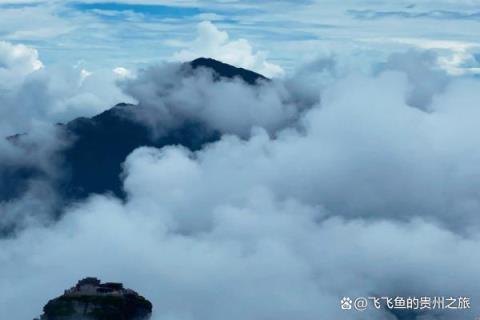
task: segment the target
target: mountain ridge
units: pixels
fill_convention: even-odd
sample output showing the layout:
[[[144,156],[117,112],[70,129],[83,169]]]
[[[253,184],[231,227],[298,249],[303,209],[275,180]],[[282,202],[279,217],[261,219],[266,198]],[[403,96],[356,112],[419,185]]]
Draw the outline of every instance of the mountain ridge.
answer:
[[[177,128],[169,128],[168,134],[158,137],[153,136],[149,128],[136,119],[131,113],[142,106],[122,102],[92,117],[80,117],[66,123],[57,125],[60,136],[69,141],[69,145],[57,151],[54,157],[62,160],[61,179],[53,178],[52,182],[64,205],[85,198],[94,193],[98,194],[111,193],[123,199],[127,197],[122,188],[121,174],[123,161],[135,149],[142,146],[149,146],[159,148],[169,145],[181,145],[193,151],[199,150],[204,144],[216,141],[220,138],[221,134],[200,121],[186,120]],[[0,167],[0,201],[7,201],[20,197],[28,188],[31,179],[44,179],[49,175],[36,168],[26,167]],[[209,58],[199,58],[183,64],[187,71],[183,76],[188,76],[188,70],[196,70],[200,68],[211,70],[215,81],[225,78],[230,79],[239,79],[250,85],[257,85],[259,81],[270,81],[267,77],[252,71],[234,66]],[[15,143],[23,138],[24,133],[6,138],[11,143]]]
[[[188,63],[193,69],[201,68],[201,67],[209,69],[215,71],[215,73],[221,77],[228,78],[233,79],[231,78],[239,77],[248,84],[253,85],[257,83],[257,81],[263,80],[264,81],[269,81],[270,79],[260,74],[250,70],[233,66],[211,58],[200,57]]]

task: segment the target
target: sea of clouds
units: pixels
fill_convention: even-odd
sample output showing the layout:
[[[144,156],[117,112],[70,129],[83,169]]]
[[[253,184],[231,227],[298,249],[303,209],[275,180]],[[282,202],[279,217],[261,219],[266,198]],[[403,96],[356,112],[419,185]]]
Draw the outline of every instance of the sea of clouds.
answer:
[[[126,98],[139,104],[139,118],[157,134],[193,119],[221,132],[222,138],[194,153],[178,145],[161,148],[139,147],[124,160],[123,185],[128,198],[124,201],[109,195],[96,195],[65,208],[59,221],[52,218],[49,211],[55,198],[41,179],[33,182],[23,198],[0,203],[0,219],[22,220],[19,232],[0,240],[0,318],[11,320],[31,319],[39,315],[44,304],[83,277],[96,276],[105,281],[119,281],[145,295],[154,305],[154,320],[367,319],[409,319],[424,320],[471,319],[480,313],[480,249],[480,137],[479,120],[480,79],[470,76],[451,76],[441,68],[433,51],[409,51],[395,54],[372,65],[368,73],[345,67],[335,56],[316,60],[291,75],[250,86],[237,79],[216,81],[205,69],[185,76],[177,64],[162,64],[141,70],[133,77],[119,79],[110,74],[88,75],[80,68],[51,67],[42,65],[34,48],[0,42],[0,133],[4,136],[30,131],[31,143],[41,146],[31,153],[0,139],[0,171],[23,160],[48,169],[52,175],[61,174],[49,157],[61,144],[51,127],[56,122],[95,114]],[[422,312],[407,316],[371,309],[362,313],[340,309],[340,298],[358,296],[466,296],[472,298],[472,310]]]

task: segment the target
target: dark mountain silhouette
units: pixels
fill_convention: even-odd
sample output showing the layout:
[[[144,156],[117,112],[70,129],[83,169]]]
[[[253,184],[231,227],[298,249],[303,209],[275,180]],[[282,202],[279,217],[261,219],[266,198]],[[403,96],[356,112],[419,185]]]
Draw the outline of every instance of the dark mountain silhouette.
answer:
[[[193,151],[201,148],[205,144],[220,139],[220,133],[210,129],[203,123],[191,121],[185,121],[180,126],[166,130],[166,133],[157,137],[143,124],[135,116],[135,112],[143,106],[121,103],[108,110],[91,118],[78,118],[66,124],[58,124],[59,133],[70,142],[68,146],[58,151],[54,158],[61,159],[61,177],[51,181],[64,203],[82,199],[93,193],[101,194],[111,192],[119,197],[124,198],[121,181],[122,164],[126,157],[135,149],[142,146],[151,146],[159,148],[168,145],[181,145]],[[0,163],[0,201],[10,200],[19,196],[26,190],[29,180],[38,177],[45,178],[46,175],[36,168],[16,167],[3,168]],[[212,70],[215,78],[239,78],[251,85],[255,85],[259,80],[269,81],[266,77],[254,72],[232,66],[212,59],[200,58],[184,65],[187,72],[200,68],[205,68]],[[22,138],[22,134],[9,138],[14,143]]]
[[[238,77],[249,84],[253,85],[260,80],[269,80],[269,79],[260,74],[242,68],[238,68],[221,62],[213,59],[207,58],[199,58],[194,60],[189,63],[192,68],[196,69],[200,67],[208,68],[214,71],[217,76],[220,77],[233,78]]]
[[[127,104],[120,104],[92,118],[80,118],[68,123],[63,129],[72,141],[70,146],[61,151],[65,163],[66,175],[60,186],[60,193],[67,199],[83,198],[92,193],[103,193],[111,191],[116,195],[123,198],[120,176],[122,169],[121,164],[130,153],[135,149],[142,146],[162,147],[168,145],[182,145],[193,151],[200,149],[202,145],[219,139],[219,133],[211,130],[201,123],[189,122],[184,123],[178,128],[170,129],[168,133],[157,138],[152,133],[150,129],[132,117],[132,110],[138,106]]]
[[[45,178],[45,174],[39,169],[32,165],[26,166],[21,166],[0,164],[0,202],[15,198],[20,195],[24,193],[28,188],[28,182],[32,179],[36,178],[41,179]]]

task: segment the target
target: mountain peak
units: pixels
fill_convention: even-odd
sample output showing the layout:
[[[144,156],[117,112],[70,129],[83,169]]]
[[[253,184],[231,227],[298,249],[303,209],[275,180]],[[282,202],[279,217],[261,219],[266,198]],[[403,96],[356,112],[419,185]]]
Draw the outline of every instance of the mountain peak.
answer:
[[[258,73],[245,69],[236,67],[211,58],[200,57],[188,63],[193,69],[202,68],[208,68],[214,71],[218,76],[232,79],[233,78],[238,77],[240,78],[249,84],[253,85],[259,80],[269,80],[268,78]]]

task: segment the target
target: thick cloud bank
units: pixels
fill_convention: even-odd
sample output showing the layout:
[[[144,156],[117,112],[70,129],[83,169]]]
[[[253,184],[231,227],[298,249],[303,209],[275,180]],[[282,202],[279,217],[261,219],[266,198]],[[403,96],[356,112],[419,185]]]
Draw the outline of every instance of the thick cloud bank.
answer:
[[[480,84],[476,78],[453,78],[440,71],[427,55],[410,52],[391,57],[368,74],[339,70],[333,60],[319,60],[290,79],[250,88],[238,80],[214,81],[208,73],[200,73],[173,80],[171,67],[154,67],[126,84],[126,90],[145,108],[159,112],[163,120],[153,119],[149,124],[168,126],[177,121],[200,120],[223,133],[222,139],[194,153],[177,145],[160,149],[141,147],[128,156],[124,164],[124,188],[128,196],[124,202],[107,195],[97,195],[70,208],[59,222],[49,227],[32,226],[13,238],[0,240],[0,318],[16,320],[31,318],[39,313],[42,305],[81,277],[91,274],[110,281],[123,281],[149,298],[155,305],[154,320],[335,319],[471,319],[480,313],[479,265],[480,261],[479,176],[480,145],[478,128]],[[371,309],[362,313],[341,310],[339,302],[342,296],[466,296],[472,299],[472,310],[422,312],[408,317]],[[418,80],[414,73],[432,81],[430,85]]]
[[[126,93],[135,98],[141,107],[136,111],[139,118],[153,129],[158,129],[162,130],[177,127],[187,121],[199,121],[206,124],[209,128],[225,133],[232,133],[243,136],[248,135],[253,127],[258,126],[272,132],[284,127],[298,117],[299,109],[293,102],[288,91],[282,83],[259,80],[257,85],[250,85],[239,78],[218,80],[211,70],[203,67],[193,70],[187,65],[175,64],[167,64],[148,68],[139,73],[138,77],[123,84]]]

